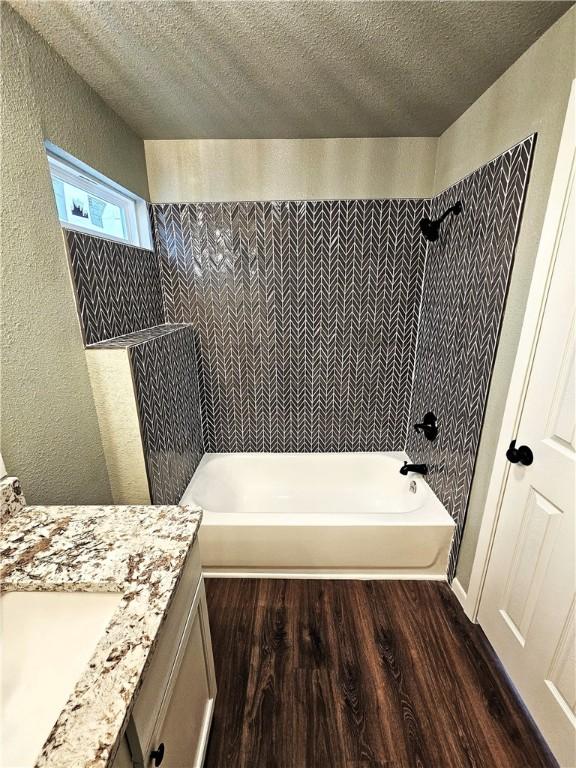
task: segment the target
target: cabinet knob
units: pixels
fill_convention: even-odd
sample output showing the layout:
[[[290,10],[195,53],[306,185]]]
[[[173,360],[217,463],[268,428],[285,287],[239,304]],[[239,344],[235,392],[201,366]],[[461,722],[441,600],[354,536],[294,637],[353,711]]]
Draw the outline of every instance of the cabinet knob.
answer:
[[[160,766],[163,760],[165,751],[165,747],[164,743],[160,743],[157,749],[153,750],[150,755],[150,759],[152,760],[155,767]]]

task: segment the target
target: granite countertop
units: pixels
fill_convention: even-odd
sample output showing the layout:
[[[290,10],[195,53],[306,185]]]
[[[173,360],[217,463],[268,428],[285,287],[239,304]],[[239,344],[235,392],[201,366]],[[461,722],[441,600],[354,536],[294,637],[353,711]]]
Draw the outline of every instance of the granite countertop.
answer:
[[[199,508],[175,506],[26,506],[16,479],[1,481],[2,523],[0,549],[2,590],[85,591],[121,592],[123,597],[82,676],[76,685],[45,743],[36,763],[37,768],[103,768],[111,764],[116,752],[144,671],[181,574],[185,558],[197,534],[203,514]]]

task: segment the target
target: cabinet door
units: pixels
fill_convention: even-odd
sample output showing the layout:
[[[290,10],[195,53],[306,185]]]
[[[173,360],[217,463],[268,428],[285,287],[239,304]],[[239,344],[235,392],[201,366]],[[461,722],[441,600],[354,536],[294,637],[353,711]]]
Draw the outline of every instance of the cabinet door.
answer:
[[[113,763],[113,768],[133,768],[133,764],[129,748],[126,738],[127,737],[123,737],[119,748]]]
[[[180,651],[166,692],[147,765],[153,767],[161,757],[161,768],[198,768],[202,765],[211,721],[216,689],[204,585],[201,580],[195,607],[191,611]],[[151,756],[155,751],[159,751],[156,760]]]

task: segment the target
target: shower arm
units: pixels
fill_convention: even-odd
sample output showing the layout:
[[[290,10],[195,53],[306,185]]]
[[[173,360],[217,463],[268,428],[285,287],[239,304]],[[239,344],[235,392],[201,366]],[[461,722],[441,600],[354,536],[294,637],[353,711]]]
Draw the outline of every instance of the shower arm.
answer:
[[[460,201],[458,201],[451,207],[446,210],[436,221],[439,224],[451,213],[458,215],[462,210],[462,205]]]

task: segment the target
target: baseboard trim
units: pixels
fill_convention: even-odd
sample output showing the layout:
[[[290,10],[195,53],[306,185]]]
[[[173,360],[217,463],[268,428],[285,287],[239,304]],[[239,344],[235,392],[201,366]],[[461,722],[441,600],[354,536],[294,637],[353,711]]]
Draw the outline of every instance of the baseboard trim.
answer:
[[[375,570],[371,571],[335,570],[321,569],[315,570],[289,569],[285,570],[275,569],[254,570],[250,569],[225,569],[205,567],[202,574],[206,578],[240,578],[313,579],[368,580],[416,580],[447,581],[446,574],[429,574],[420,572],[390,571]]]
[[[451,585],[452,590],[464,610],[466,610],[466,605],[467,593],[457,578],[454,578]]]

